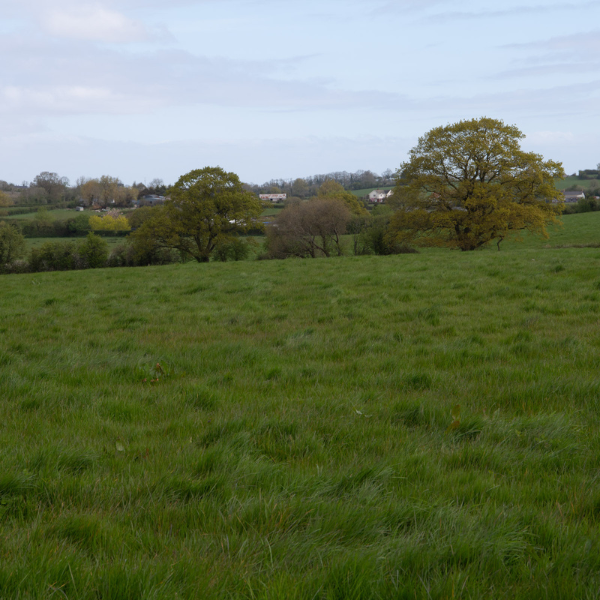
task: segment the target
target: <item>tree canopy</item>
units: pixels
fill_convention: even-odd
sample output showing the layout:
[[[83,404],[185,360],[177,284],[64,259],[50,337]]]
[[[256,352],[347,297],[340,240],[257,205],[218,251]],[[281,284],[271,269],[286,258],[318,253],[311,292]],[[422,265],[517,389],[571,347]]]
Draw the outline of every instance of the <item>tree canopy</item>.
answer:
[[[336,198],[319,197],[308,201],[303,201],[287,207],[277,216],[275,226],[267,227],[267,237],[268,255],[273,258],[284,258],[293,256],[302,258],[338,255],[343,254],[342,237],[346,232],[346,227],[352,216],[350,211],[344,202]]]
[[[391,219],[390,234],[397,242],[426,246],[443,246],[472,251],[496,239],[498,244],[513,232],[526,230],[547,237],[546,225],[557,221],[563,209],[563,194],[555,187],[555,180],[565,177],[561,163],[543,160],[541,155],[525,152],[520,147],[520,140],[526,136],[516,127],[488,117],[462,121],[448,126],[434,128],[419,139],[418,144],[410,152],[409,160],[400,166],[392,201],[398,210]]]
[[[323,199],[338,200],[345,204],[351,213],[356,216],[364,216],[368,215],[368,211],[366,209],[351,192],[346,191],[341,184],[333,180],[327,180],[318,188],[318,198]]]
[[[217,245],[251,229],[263,226],[257,220],[263,209],[261,201],[253,194],[245,190],[237,175],[225,171],[219,167],[207,167],[203,169],[194,170],[181,177],[168,191],[169,197],[163,207],[154,209],[155,213],[132,234],[135,245],[142,251],[146,251],[150,247],[176,249],[183,254],[200,262],[207,262]]]

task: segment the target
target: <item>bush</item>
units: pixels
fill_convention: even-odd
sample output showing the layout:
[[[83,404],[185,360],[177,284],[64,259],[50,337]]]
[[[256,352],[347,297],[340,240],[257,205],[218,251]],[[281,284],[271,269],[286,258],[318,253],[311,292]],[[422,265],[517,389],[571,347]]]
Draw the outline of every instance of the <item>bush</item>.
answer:
[[[237,261],[246,260],[250,254],[250,243],[239,238],[228,240],[220,244],[215,248],[214,255],[214,259],[223,262],[230,260]]]
[[[26,243],[24,238],[18,228],[4,222],[0,222],[0,270],[5,265],[19,259],[25,255],[26,247]]]
[[[587,197],[573,204],[567,204],[564,209],[563,214],[569,214],[584,213],[591,212],[600,211],[600,200],[592,197]]]
[[[77,251],[80,257],[87,262],[87,268],[97,268],[104,267],[108,259],[108,245],[106,241],[90,232],[85,241],[78,244]]]
[[[393,240],[389,233],[389,228],[390,218],[389,214],[382,214],[373,218],[362,231],[358,237],[358,242],[355,242],[355,254],[362,254],[391,255],[397,254],[418,253],[416,249],[404,244],[399,243]]]
[[[25,260],[16,260],[10,263],[5,264],[0,267],[0,274],[21,274],[30,272],[30,268],[29,263]]]
[[[34,272],[47,271],[60,271],[78,269],[97,268],[105,266],[108,258],[108,245],[106,241],[90,233],[85,240],[78,243],[72,242],[46,242],[40,247],[31,251],[29,259],[29,269]]]
[[[128,242],[117,245],[111,252],[107,262],[107,266],[112,267],[127,267],[157,265],[163,265],[182,262],[180,254],[176,250],[152,247],[141,249],[140,247]]]
[[[34,272],[47,271],[58,271],[75,269],[78,262],[75,257],[76,249],[76,245],[72,242],[46,242],[40,247],[32,250],[30,254],[29,261],[30,270]]]

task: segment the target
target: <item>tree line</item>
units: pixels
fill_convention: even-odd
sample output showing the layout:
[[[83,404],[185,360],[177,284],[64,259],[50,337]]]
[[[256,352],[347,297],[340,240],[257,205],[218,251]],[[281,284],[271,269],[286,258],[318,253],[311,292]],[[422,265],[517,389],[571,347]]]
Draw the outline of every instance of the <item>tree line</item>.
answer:
[[[368,170],[359,170],[353,173],[344,171],[334,172],[293,179],[273,179],[260,185],[248,183],[247,188],[256,194],[264,194],[271,193],[275,194],[284,193],[291,197],[304,199],[316,196],[321,185],[328,181],[339,183],[346,190],[358,190],[371,188],[393,186],[395,179],[395,172],[388,168],[380,175]]]
[[[556,187],[556,181],[564,177],[562,164],[521,149],[520,140],[524,137],[517,127],[492,119],[482,117],[432,129],[422,137],[397,172],[393,194],[383,206],[371,211],[337,181],[326,178],[311,199],[290,201],[266,227],[266,241],[259,258],[311,258],[339,256],[349,252],[356,254],[390,254],[416,251],[417,247],[430,246],[472,251],[496,242],[498,250],[502,241],[525,231],[547,237],[547,225],[557,222],[564,208],[563,195]],[[265,229],[260,217],[266,205],[233,174],[218,167],[207,167],[184,174],[169,190],[169,197],[162,206],[136,209],[130,217],[131,233],[126,244],[105,258],[105,265],[122,266],[192,260],[199,262],[246,258],[255,242],[246,236]],[[14,227],[3,224],[4,253],[0,258],[5,270],[18,260],[20,242],[16,241]],[[33,252],[27,264],[55,268],[49,257],[39,262]],[[50,256],[58,248],[49,246],[39,251]],[[98,244],[95,234],[89,233],[86,244]],[[67,254],[80,256],[72,244]],[[68,265],[80,264],[74,259]],[[115,223],[121,218],[113,214]]]
[[[129,206],[140,197],[152,195],[162,195],[166,193],[167,187],[162,179],[155,178],[148,184],[134,182],[131,186],[125,185],[119,178],[106,175],[96,178],[79,177],[72,187],[69,179],[53,172],[44,171],[35,177],[32,181],[17,185],[0,180],[0,208],[17,207],[12,210],[12,214],[18,214],[20,207],[52,206],[64,208],[73,207],[80,204],[102,208],[109,206],[122,207]]]

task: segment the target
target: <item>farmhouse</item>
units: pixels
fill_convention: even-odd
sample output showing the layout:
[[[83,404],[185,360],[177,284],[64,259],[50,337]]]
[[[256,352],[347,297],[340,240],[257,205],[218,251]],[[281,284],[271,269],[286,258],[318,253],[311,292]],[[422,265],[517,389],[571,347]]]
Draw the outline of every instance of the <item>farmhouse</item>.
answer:
[[[563,193],[565,197],[565,202],[568,203],[574,203],[579,201],[585,199],[585,195],[583,191],[564,191]]]
[[[259,196],[261,200],[265,200],[270,201],[276,203],[285,201],[287,198],[287,194],[260,194]]]
[[[383,203],[388,198],[393,195],[393,190],[386,191],[377,189],[370,192],[369,197],[369,202],[374,203]]]

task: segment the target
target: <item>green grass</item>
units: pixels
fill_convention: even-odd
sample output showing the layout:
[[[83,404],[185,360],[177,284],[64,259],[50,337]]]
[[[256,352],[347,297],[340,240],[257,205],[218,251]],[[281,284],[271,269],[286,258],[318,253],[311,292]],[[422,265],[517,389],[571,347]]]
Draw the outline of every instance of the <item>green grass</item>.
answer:
[[[262,217],[269,216],[278,216],[283,208],[283,206],[278,206],[276,207],[271,207],[265,208],[261,214]]]
[[[548,228],[549,239],[525,233],[521,236],[523,240],[519,241],[513,238],[501,243],[501,250],[519,251],[525,249],[541,249],[574,244],[600,244],[600,212],[563,215],[561,219],[562,223]],[[496,245],[492,244],[488,249],[496,251]]]
[[[466,253],[430,250],[417,255],[205,264],[2,276],[0,290],[0,519],[0,598],[318,598],[598,598],[600,586],[600,428],[597,415],[600,408],[600,248],[546,250],[524,246],[519,251]],[[565,217],[573,243],[595,214]],[[451,427],[455,405],[460,405],[460,421]]]
[[[579,186],[584,188],[588,188],[591,186],[597,187],[600,186],[600,180],[581,180],[577,177],[568,176],[563,180],[557,182],[557,188],[563,190],[569,187],[575,186]]]

